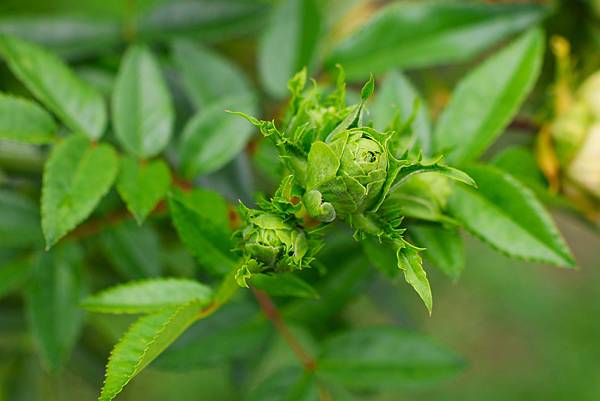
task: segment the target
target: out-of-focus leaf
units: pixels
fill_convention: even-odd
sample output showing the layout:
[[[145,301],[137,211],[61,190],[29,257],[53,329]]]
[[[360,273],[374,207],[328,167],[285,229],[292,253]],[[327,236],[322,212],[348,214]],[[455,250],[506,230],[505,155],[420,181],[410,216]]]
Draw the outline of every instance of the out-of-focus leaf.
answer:
[[[243,401],[316,401],[320,400],[316,383],[313,373],[304,372],[298,368],[289,368],[278,371],[261,383],[248,394]]]
[[[131,282],[109,288],[87,298],[82,302],[82,306],[88,310],[96,312],[122,314],[154,313],[166,308],[170,308],[193,302],[201,306],[208,304],[212,298],[212,289],[194,280],[177,278],[157,278]]]
[[[119,25],[114,21],[93,18],[66,16],[52,16],[18,17],[13,16],[0,18],[0,33],[12,35],[44,46],[67,58],[77,58],[89,55],[94,55],[120,42],[121,33]]]
[[[26,281],[29,276],[33,266],[32,260],[28,258],[23,258],[21,259],[16,259],[0,266],[0,298],[8,293],[18,288]]]
[[[149,40],[167,39],[178,36],[191,36],[208,40],[216,40],[221,41],[228,38],[242,36],[259,27],[263,24],[267,6],[262,2],[239,0],[199,0],[193,1],[187,0],[166,1],[141,16],[137,24],[138,34],[141,38]]]
[[[247,303],[242,304],[231,304],[222,308],[218,312],[191,328],[167,351],[157,359],[156,364],[159,369],[178,371],[186,371],[213,366],[218,366],[230,361],[250,356],[260,351],[271,331],[270,323],[263,319],[257,319],[258,311]]]
[[[68,127],[77,132],[84,133],[91,139],[97,139],[103,134],[106,124],[106,108],[103,98],[96,90],[76,76],[72,70],[61,60],[53,54],[40,47],[10,36],[0,35],[0,52],[4,57],[13,73],[19,78],[35,97],[59,117]]]
[[[0,138],[5,139],[29,143],[40,144],[53,142],[56,138],[57,127],[52,118],[48,113],[36,104],[25,99],[3,94],[0,93]]]
[[[82,250],[71,243],[56,248],[49,252],[40,252],[33,268],[26,299],[27,312],[30,317],[32,333],[46,367],[53,371],[59,370],[68,359],[82,327],[83,312],[79,307],[79,303],[84,291],[82,279]]]
[[[113,90],[116,78],[116,73],[114,73],[98,66],[90,65],[86,65],[76,69],[76,73],[85,81],[93,87],[105,97],[109,98]]]
[[[224,199],[214,192],[197,189],[190,194],[184,194],[180,192],[174,192],[169,197],[169,208],[173,223],[180,237],[189,250],[195,255],[203,267],[216,274],[225,275],[234,269],[237,263],[237,259],[231,251],[234,247],[231,237],[233,233],[229,227],[228,217],[229,213],[227,205]]]
[[[395,388],[405,386],[431,384],[454,376],[462,370],[464,363],[458,355],[425,336],[392,327],[372,327],[339,334],[326,341],[319,359],[317,375],[328,381],[359,389],[374,389]]]
[[[47,247],[54,245],[60,238],[70,231],[90,214],[103,196],[107,193],[115,178],[118,167],[118,161],[116,153],[109,144],[92,145],[84,136],[73,135],[56,146],[53,150],[45,166],[41,200],[42,228],[46,239]]]
[[[127,383],[150,363],[185,331],[198,317],[198,313],[201,308],[201,303],[193,302],[179,307],[165,309],[157,313],[145,316],[136,321],[123,336],[113,349],[107,365],[105,381],[98,401],[111,401],[121,392]]]
[[[131,279],[138,279],[159,276],[161,272],[161,262],[160,258],[161,250],[159,239],[157,235],[150,226],[146,225],[142,227],[138,226],[132,221],[127,221],[105,230],[100,234],[100,241],[105,255],[114,267],[124,278]]]
[[[375,238],[369,237],[361,241],[364,251],[370,262],[387,276],[392,278],[397,276],[400,272],[397,265],[396,255],[390,244],[380,242]]]
[[[154,156],[162,151],[167,144],[171,136],[174,122],[174,112],[170,94],[162,75],[160,67],[149,49],[142,46],[133,46],[124,55],[113,93],[112,102],[112,117],[116,136],[126,151],[139,158],[146,158]]]
[[[189,120],[184,128],[180,145],[181,168],[186,176],[193,177],[213,172],[221,168],[235,157],[243,149],[255,128],[243,118],[227,113],[223,110],[224,105],[232,110],[241,111],[251,115],[256,113],[256,99],[251,95],[244,95],[240,97],[223,99],[209,107],[201,110]]]
[[[535,189],[548,186],[544,177],[540,170],[532,151],[522,146],[513,146],[505,149],[493,158],[492,164],[507,172],[518,179]]]
[[[458,230],[456,227],[445,227],[441,225],[429,224],[415,224],[410,226],[409,231],[410,236],[415,240],[416,245],[425,249],[423,253],[426,259],[430,261],[432,265],[436,267],[453,279],[458,279],[464,267],[465,262],[462,239]]]
[[[261,80],[264,87],[272,96],[279,98],[284,97],[287,93],[287,82],[294,74],[306,66],[310,68],[314,61],[317,51],[322,28],[321,13],[316,0],[284,0],[277,5],[273,11],[258,44],[258,66]]]
[[[175,64],[180,72],[186,92],[197,108],[203,108],[227,98],[247,95],[251,93],[251,88],[242,70],[225,58],[207,48],[194,43],[188,40],[181,39],[172,43],[172,51]]]
[[[265,291],[271,295],[276,296],[287,296],[303,298],[319,298],[319,295],[313,287],[293,273],[271,274],[259,274],[261,273],[253,275],[249,282],[251,286]]]
[[[171,175],[168,167],[163,160],[145,161],[139,161],[130,157],[126,157],[121,160],[120,167],[120,171],[116,185],[119,193],[125,202],[128,208],[134,216],[138,224],[142,224],[146,217],[158,203],[166,194],[169,188],[171,181]]]
[[[367,24],[335,47],[329,56],[326,64],[331,67],[338,63],[344,66],[347,76],[351,79],[364,79],[372,73],[377,74],[382,73],[392,68],[414,68],[460,61],[470,58],[509,35],[529,27],[544,16],[548,8],[538,5],[498,5],[467,3],[459,4],[443,2],[408,3],[394,4],[384,8]]]
[[[434,133],[434,150],[440,153],[444,153],[448,161],[458,164],[477,158],[488,148],[514,116],[525,97],[532,88],[539,75],[544,47],[544,35],[538,28],[529,31],[493,56],[489,58],[463,79],[455,90],[450,102],[442,114]]]
[[[563,267],[573,267],[576,262],[549,215],[531,191],[513,177],[492,166],[473,166],[465,169],[476,181],[478,185],[477,190],[457,185],[449,201],[449,211],[472,233],[498,250],[508,255],[526,260],[547,263]]]
[[[373,105],[370,109],[372,116],[375,129],[382,130],[388,128],[396,117],[404,122],[411,118],[414,112],[415,107],[419,107],[411,128],[415,133],[420,145],[426,153],[430,150],[431,134],[431,126],[426,103],[406,76],[401,71],[391,70],[386,76],[381,83],[380,88],[376,93]]]
[[[5,190],[0,190],[0,243],[2,247],[16,247],[29,245],[34,243],[41,239],[41,229],[39,219],[39,214],[37,205],[28,198],[16,192]]]

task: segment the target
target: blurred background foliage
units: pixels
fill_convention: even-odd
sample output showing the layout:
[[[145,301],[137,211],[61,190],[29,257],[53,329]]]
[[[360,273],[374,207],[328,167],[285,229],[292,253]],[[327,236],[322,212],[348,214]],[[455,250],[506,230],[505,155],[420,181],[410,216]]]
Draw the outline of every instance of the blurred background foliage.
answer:
[[[326,49],[336,48],[337,60],[344,60],[349,77],[359,83],[369,69],[381,76],[390,68],[404,68],[429,105],[433,119],[446,103],[452,87],[461,76],[517,32],[541,20],[548,37],[561,34],[570,42],[579,80],[600,68],[600,3],[596,0],[531,1],[443,1],[497,7],[499,2],[525,8],[506,13],[489,11],[481,36],[466,35],[444,56],[439,47],[423,43],[423,56],[393,60],[362,56],[373,44],[366,39],[365,48],[338,46],[390,1],[332,0],[314,3],[323,17],[320,21],[278,1],[228,0],[171,1],[167,0],[1,0],[0,5],[0,32],[13,34],[43,44],[68,59],[80,74],[105,94],[110,92],[124,47],[133,40],[151,42],[162,61],[176,102],[179,129],[203,99],[187,100],[172,39],[181,38],[208,46],[245,72],[251,87],[259,91],[264,118],[280,114],[288,76],[304,64],[311,64],[313,72],[323,71],[319,78],[328,81]],[[306,324],[294,329],[308,348],[331,329],[389,323],[427,333],[463,355],[468,364],[462,375],[436,386],[414,386],[387,394],[336,395],[334,399],[405,400],[600,400],[600,343],[599,300],[600,277],[597,227],[564,208],[555,210],[561,227],[582,268],[576,272],[511,261],[468,237],[466,243],[466,270],[454,284],[433,268],[429,270],[436,297],[436,308],[430,319],[412,292],[389,283],[373,270],[355,244],[335,235],[320,259],[331,271],[320,285],[326,294],[321,301],[285,301],[284,314],[292,321]],[[252,299],[241,299],[222,313],[195,327],[124,390],[121,400],[240,400],[257,383],[295,358],[261,317]],[[57,373],[41,364],[28,329],[29,310],[25,309],[19,292],[30,274],[41,274],[28,259],[16,258],[19,244],[3,243],[0,250],[0,401],[94,400],[101,384],[106,356],[131,319],[90,314],[65,369]],[[160,214],[140,228],[131,222],[119,223],[66,249],[86,292],[123,280],[162,275],[201,276],[205,274],[180,244],[167,218]],[[218,190],[232,201],[238,198],[249,201],[257,190],[272,190],[272,150],[255,140],[230,164],[197,180],[199,184]],[[551,86],[555,78],[554,59],[547,50],[542,76],[520,115],[486,157],[491,157],[512,144],[533,148],[538,125],[550,118]],[[43,149],[1,142],[0,167],[17,175],[5,179],[3,185],[17,187],[24,193],[34,194],[40,189],[32,176],[39,171],[45,157]],[[314,50],[309,38],[298,59],[285,59],[287,36],[272,55],[258,44],[265,29],[282,29],[272,21],[273,13],[285,23],[303,23],[305,36],[327,27],[330,42]],[[38,221],[36,204],[0,194],[2,207],[3,242],[19,229],[19,238],[35,237],[38,233],[28,233],[22,218]],[[421,40],[409,30],[378,44],[402,55],[403,44]],[[0,64],[0,86],[4,92],[26,93],[4,64]],[[444,29],[444,16],[432,15],[419,35]],[[99,213],[113,210],[119,200],[114,192],[103,200]],[[535,166],[509,165],[545,183]],[[193,366],[177,362],[183,352],[199,353]],[[69,321],[83,318],[81,312],[71,310],[69,315],[56,317]],[[271,71],[264,63],[289,62],[285,68]],[[79,260],[79,246],[94,256]],[[66,285],[59,274],[48,285]],[[467,21],[478,16],[459,15]],[[19,210],[19,221],[10,211]],[[202,69],[201,57],[195,67]]]

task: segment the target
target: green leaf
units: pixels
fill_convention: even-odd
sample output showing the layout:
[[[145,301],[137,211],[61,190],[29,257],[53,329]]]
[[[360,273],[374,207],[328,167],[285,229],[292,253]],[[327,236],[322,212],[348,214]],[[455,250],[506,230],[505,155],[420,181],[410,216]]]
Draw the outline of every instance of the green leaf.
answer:
[[[39,217],[38,206],[28,198],[16,192],[5,190],[0,190],[0,242],[4,248],[25,246],[33,244],[42,238]]]
[[[251,93],[251,87],[242,70],[230,61],[205,47],[185,39],[180,39],[172,43],[172,53],[175,64],[180,72],[186,92],[197,108],[203,108],[227,98],[247,95]]]
[[[160,200],[164,198],[170,186],[171,178],[169,168],[163,160],[145,161],[139,161],[131,157],[125,157],[121,159],[120,170],[116,185],[119,193],[130,211],[134,216],[138,224],[142,224],[146,217],[156,206]]]
[[[408,231],[411,237],[414,239],[417,246],[425,248],[423,252],[425,258],[429,260],[433,266],[437,267],[451,278],[455,280],[460,276],[465,264],[463,242],[457,227],[450,227],[434,224],[415,224],[410,226]]]
[[[170,212],[173,223],[180,237],[189,250],[195,255],[200,263],[211,272],[221,275],[225,275],[234,269],[237,264],[237,258],[231,251],[234,247],[228,218],[229,214],[228,207],[224,199],[214,192],[197,189],[190,194],[186,194],[174,192],[168,198]]]
[[[312,144],[308,157],[307,186],[307,191],[318,188],[321,185],[335,178],[340,166],[340,156],[333,151],[329,145],[321,141],[317,141]]]
[[[5,139],[29,143],[38,144],[51,143],[56,140],[57,127],[52,118],[48,113],[36,104],[25,99],[3,94],[0,93],[0,138]]]
[[[142,46],[132,46],[124,55],[114,89],[112,99],[112,117],[116,136],[120,143],[127,152],[139,158],[148,158],[156,155],[162,151],[168,143],[172,133],[174,122],[174,111],[170,94],[162,75],[160,66],[149,49]]]
[[[392,327],[372,327],[364,329],[356,330],[337,335],[325,342],[318,364],[317,375],[328,381],[359,389],[372,390],[429,384],[453,377],[462,370],[464,363],[456,354],[425,336]]]
[[[398,249],[396,255],[398,268],[403,271],[406,282],[412,286],[424,303],[430,315],[432,311],[432,295],[430,286],[424,269],[423,269],[421,256],[419,254],[416,250],[408,246],[401,247],[403,248]]]
[[[202,303],[193,302],[176,308],[169,308],[157,313],[145,316],[136,321],[123,336],[113,349],[107,365],[104,385],[98,401],[111,401],[121,392],[126,384],[149,364],[184,332],[192,323],[198,319]]]
[[[477,190],[457,185],[449,201],[449,211],[472,233],[498,250],[510,256],[532,261],[547,263],[563,267],[574,267],[575,260],[549,215],[531,191],[511,176],[492,166],[473,166],[465,170],[475,179],[479,186]]]
[[[0,39],[0,52],[6,60],[11,70],[25,85],[35,97],[59,117],[72,130],[83,133],[91,139],[97,139],[101,137],[106,125],[106,107],[102,96],[88,84],[78,78],[68,66],[56,56],[37,46],[21,40],[4,35]]]
[[[494,158],[491,162],[494,165],[515,177],[537,191],[546,189],[547,185],[546,179],[540,170],[534,154],[531,150],[522,146],[512,146],[504,149],[498,154]]]
[[[544,34],[538,29],[533,29],[524,34],[509,45],[485,61],[465,77],[456,88],[448,105],[442,114],[434,133],[434,151],[445,154],[448,161],[457,164],[476,159],[489,147],[518,111],[519,107],[533,86],[540,72],[544,47]]]
[[[392,70],[386,74],[377,92],[373,103],[370,109],[375,129],[382,130],[388,128],[393,121],[396,115],[403,121],[409,120],[413,113],[416,105],[418,109],[412,128],[416,134],[425,153],[429,152],[431,145],[431,125],[426,104],[416,89],[406,76],[400,71]]]
[[[304,67],[311,67],[316,55],[322,28],[321,15],[318,4],[315,0],[284,0],[276,6],[258,43],[258,63],[259,75],[264,87],[273,97],[281,98],[287,95],[287,82],[293,75]]]
[[[278,371],[256,387],[244,398],[244,401],[319,401],[318,389],[313,374],[309,372],[304,372],[300,369],[295,367],[291,367]]]
[[[212,299],[212,289],[198,282],[189,279],[177,278],[157,278],[137,281],[115,286],[88,297],[82,302],[82,306],[90,311],[105,313],[125,314],[154,313],[166,308],[171,308],[192,302],[200,306],[208,304]]]
[[[82,269],[83,256],[81,250],[73,244],[66,244],[48,252],[40,252],[33,267],[26,298],[26,305],[31,324],[31,330],[43,361],[47,368],[53,371],[59,370],[67,361],[79,335],[82,325],[83,312],[79,307],[80,298],[83,294]]]
[[[189,120],[183,130],[180,146],[181,167],[185,175],[190,178],[195,176],[208,174],[221,168],[235,157],[244,147],[254,131],[254,127],[245,120],[224,112],[223,108],[224,104],[233,110],[238,110],[252,114],[256,114],[256,99],[251,95],[225,99],[205,109],[201,110]]]
[[[58,240],[89,216],[103,196],[107,193],[115,178],[118,167],[118,161],[116,153],[109,144],[92,145],[84,136],[75,135],[68,138],[54,148],[45,166],[41,202],[42,226],[48,248],[55,244]]]
[[[127,279],[140,279],[159,276],[161,272],[161,245],[157,234],[149,225],[139,226],[132,221],[126,221],[104,230],[100,235],[100,243],[104,254],[121,276]]]
[[[409,4],[395,4],[385,7],[363,27],[337,45],[330,54],[326,63],[330,68],[339,63],[343,65],[349,80],[364,79],[371,73],[380,74],[392,68],[415,68],[465,60],[472,57],[511,34],[530,27],[546,13],[547,7],[535,5],[523,5],[455,4],[443,2],[422,2]]]
[[[0,298],[22,286],[29,277],[33,266],[32,261],[28,258],[23,259],[16,259],[10,262],[0,266]]]
[[[372,265],[373,265],[387,276],[393,278],[397,276],[399,272],[396,255],[395,253],[388,243],[382,243],[376,238],[372,237],[368,237],[360,242],[366,255]]]
[[[254,287],[265,291],[271,295],[276,296],[286,296],[304,298],[312,298],[317,299],[319,296],[315,289],[310,285],[293,273],[267,274],[262,274],[254,274],[249,281],[249,284]]]
[[[429,164],[424,164],[419,163],[410,165],[401,169],[392,188],[392,191],[408,179],[416,174],[435,173],[470,186],[476,186],[476,184],[469,175],[458,169],[435,163]]]

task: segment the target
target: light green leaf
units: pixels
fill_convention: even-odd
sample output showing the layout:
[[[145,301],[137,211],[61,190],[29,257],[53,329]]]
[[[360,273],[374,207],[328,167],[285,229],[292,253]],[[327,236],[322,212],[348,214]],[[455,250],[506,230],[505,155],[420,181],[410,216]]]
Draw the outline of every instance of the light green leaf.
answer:
[[[197,189],[190,194],[186,194],[174,192],[168,198],[170,212],[173,223],[180,237],[189,250],[194,254],[203,267],[216,274],[225,275],[234,269],[238,263],[237,258],[231,251],[234,247],[232,240],[232,232],[229,226],[229,214],[228,207],[224,199],[214,192]]]
[[[26,301],[27,311],[30,317],[32,334],[46,367],[52,371],[57,371],[66,363],[75,344],[81,330],[83,313],[79,307],[79,303],[84,291],[82,279],[82,250],[71,243],[58,247],[50,252],[40,252],[34,265],[27,292]]]
[[[315,58],[322,29],[321,15],[318,4],[315,0],[284,0],[276,6],[258,43],[258,64],[259,74],[264,87],[268,93],[277,98],[281,98],[287,95],[287,82],[294,74],[306,66],[310,68]]]
[[[544,176],[540,170],[533,151],[523,146],[512,146],[504,149],[494,157],[491,163],[518,179],[525,183],[530,187],[537,191],[545,191],[548,184]]]
[[[465,170],[475,179],[479,186],[477,190],[457,185],[449,201],[449,211],[472,233],[495,248],[506,254],[526,260],[553,264],[562,267],[573,267],[576,262],[549,215],[531,191],[511,176],[492,166],[473,166]]]
[[[113,349],[107,365],[104,385],[98,401],[110,401],[116,397],[131,380],[135,376],[149,364],[184,332],[192,323],[198,319],[202,304],[193,302],[176,308],[169,308],[157,313],[145,316],[136,321],[123,336]]]
[[[52,118],[48,113],[36,104],[25,99],[3,94],[0,93],[0,138],[17,141],[36,144],[51,143],[56,140],[57,127]]]
[[[519,107],[533,86],[540,72],[544,47],[544,34],[538,29],[533,29],[524,34],[509,45],[485,61],[465,77],[456,88],[448,105],[442,114],[434,133],[434,150],[439,153],[445,153],[447,161],[458,164],[476,159],[490,146],[518,111]]]
[[[88,84],[78,78],[66,64],[56,56],[37,46],[21,40],[4,35],[0,39],[0,52],[6,60],[12,72],[19,78],[35,97],[59,117],[72,130],[86,134],[89,138],[94,140],[102,137],[106,124],[106,107],[102,96]]]
[[[416,250],[408,246],[405,246],[397,250],[397,258],[398,268],[404,272],[405,279],[415,290],[424,303],[430,314],[432,311],[432,295],[430,286],[424,269],[423,268],[421,256],[419,254]]]
[[[120,171],[116,185],[119,193],[130,211],[134,216],[138,224],[142,224],[149,213],[155,208],[158,203],[166,194],[170,186],[171,178],[169,168],[163,160],[145,161],[139,161],[131,157],[125,157],[121,160],[120,167]]]
[[[27,246],[35,243],[42,238],[41,231],[38,206],[28,198],[16,192],[5,190],[0,190],[0,242],[4,248]]]
[[[244,398],[244,401],[319,401],[318,389],[313,374],[309,372],[304,372],[300,369],[295,367],[291,367],[278,371],[256,387]]]
[[[315,289],[310,285],[293,273],[266,274],[262,274],[254,274],[249,281],[250,286],[263,290],[274,296],[286,296],[304,298],[319,298],[319,296]]]
[[[453,377],[462,370],[464,363],[458,355],[425,336],[392,327],[372,327],[364,329],[356,330],[337,335],[325,342],[318,364],[317,376],[321,377],[330,382],[341,384],[352,388],[369,390],[386,389],[415,385],[431,384]]]
[[[312,144],[308,157],[307,186],[308,191],[315,189],[326,182],[334,179],[340,166],[340,160],[338,155],[333,151],[329,145],[321,141],[317,141]]]
[[[179,278],[156,278],[136,281],[116,286],[102,291],[85,299],[82,303],[83,307],[90,311],[105,313],[126,314],[154,313],[166,308],[171,308],[192,302],[202,306],[208,304],[212,299],[212,289],[194,280]]]
[[[462,171],[455,168],[435,163],[429,164],[419,164],[410,165],[401,169],[392,188],[392,191],[408,179],[416,174],[435,173],[470,186],[476,186],[475,181],[467,174]]]
[[[162,151],[168,143],[172,133],[174,121],[174,112],[170,94],[162,75],[160,66],[148,48],[141,46],[133,46],[126,53],[123,58],[113,93],[112,102],[112,116],[116,137],[127,152],[139,158],[148,158],[154,156]]]
[[[415,242],[417,246],[424,248],[423,255],[430,261],[432,265],[439,269],[453,279],[458,279],[465,265],[463,242],[457,227],[450,227],[434,224],[415,224],[410,226],[408,232]]]
[[[109,144],[92,145],[84,136],[74,135],[65,140],[54,148],[45,166],[41,202],[42,226],[48,248],[55,244],[58,240],[89,216],[100,200],[108,191],[114,180],[118,169],[118,161],[116,153]]]
[[[201,110],[189,120],[184,128],[180,145],[181,168],[186,176],[191,177],[208,174],[221,168],[230,161],[243,149],[254,130],[253,126],[243,119],[225,112],[223,108],[224,104],[231,109],[246,112],[250,114],[256,114],[256,99],[251,95],[242,95],[244,96],[225,99],[205,109]]]
[[[100,235],[100,243],[104,254],[121,276],[127,279],[140,279],[159,276],[161,272],[161,245],[157,234],[150,225],[139,226],[132,221],[126,221],[104,230]]]
[[[28,257],[23,259],[16,259],[0,266],[0,298],[9,293],[21,287],[30,276],[33,265],[32,261]]]
[[[348,78],[354,80],[367,78],[370,73],[379,74],[393,68],[414,68],[466,60],[511,34],[530,27],[546,13],[547,8],[536,5],[522,5],[456,4],[444,2],[418,2],[409,4],[405,3],[390,5],[384,8],[363,27],[338,44],[330,54],[326,63],[330,67],[340,64],[344,66]]]
[[[242,70],[230,61],[205,47],[185,39],[180,39],[172,43],[172,52],[175,64],[180,72],[186,92],[197,108],[203,108],[227,98],[247,95],[251,93],[251,87]]]
[[[426,103],[413,85],[405,75],[401,71],[392,70],[386,74],[377,92],[373,103],[370,109],[375,129],[382,130],[388,128],[397,114],[401,121],[407,121],[412,115],[416,106],[415,99],[418,103],[418,111],[412,126],[413,131],[416,133],[419,142],[425,153],[429,152],[431,145],[431,126]]]

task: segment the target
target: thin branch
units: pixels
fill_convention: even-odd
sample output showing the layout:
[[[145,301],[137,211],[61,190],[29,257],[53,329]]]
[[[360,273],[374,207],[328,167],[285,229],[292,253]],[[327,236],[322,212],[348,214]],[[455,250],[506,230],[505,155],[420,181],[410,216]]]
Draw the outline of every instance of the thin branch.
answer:
[[[263,312],[286,342],[301,362],[306,370],[311,371],[315,370],[317,366],[315,359],[307,352],[289,329],[283,320],[279,311],[269,295],[265,291],[250,287],[255,296]]]

